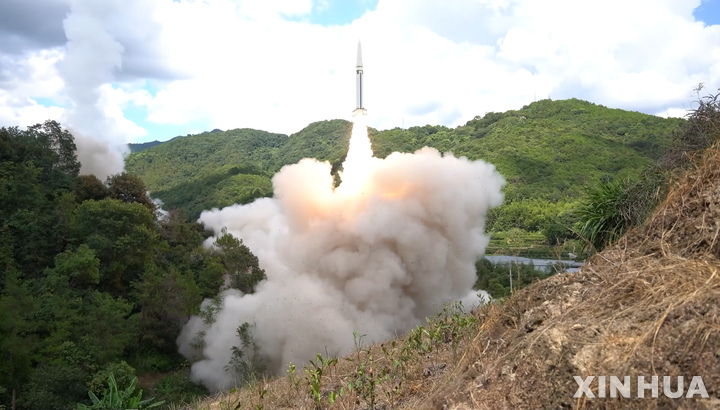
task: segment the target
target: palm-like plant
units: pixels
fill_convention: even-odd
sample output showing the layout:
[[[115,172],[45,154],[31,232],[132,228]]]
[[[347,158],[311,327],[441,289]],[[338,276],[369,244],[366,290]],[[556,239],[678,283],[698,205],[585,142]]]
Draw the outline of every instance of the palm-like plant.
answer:
[[[128,387],[124,390],[119,389],[113,374],[109,374],[108,387],[101,400],[90,390],[88,394],[93,404],[89,406],[82,404],[78,404],[76,410],[142,410],[155,408],[164,404],[164,401],[157,401],[153,398],[142,400],[142,391],[140,388],[136,393],[136,387],[138,379],[135,376]]]
[[[586,200],[577,212],[580,220],[579,235],[598,251],[619,238],[626,231],[628,219],[625,213],[627,207],[626,202],[627,183],[621,180],[617,180],[601,184],[589,192]]]

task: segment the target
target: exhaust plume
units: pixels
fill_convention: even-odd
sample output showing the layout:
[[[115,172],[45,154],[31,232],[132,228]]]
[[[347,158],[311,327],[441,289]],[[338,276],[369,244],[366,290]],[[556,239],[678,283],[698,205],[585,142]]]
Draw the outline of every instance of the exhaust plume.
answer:
[[[111,17],[127,6],[122,1],[116,0],[99,2],[92,0],[70,0],[71,11],[63,22],[65,33],[68,39],[65,56],[59,67],[59,72],[65,83],[67,95],[72,103],[63,120],[74,132],[78,158],[82,165],[81,174],[94,174],[102,180],[108,176],[122,172],[124,168],[124,158],[129,153],[125,135],[118,130],[120,124],[116,118],[110,118],[103,107],[101,87],[113,81],[115,77],[114,73],[122,67],[123,47],[109,31]]]
[[[391,338],[419,324],[442,307],[445,302],[463,299],[466,304],[478,298],[472,288],[476,280],[475,264],[490,241],[484,230],[487,210],[501,204],[504,181],[493,165],[447,154],[443,156],[435,149],[426,147],[412,154],[394,153],[384,159],[373,158],[363,116],[357,116],[347,158],[343,165],[342,184],[334,189],[330,163],[307,159],[285,167],[273,177],[274,197],[259,199],[248,205],[237,205],[203,212],[199,220],[218,235],[223,227],[242,240],[258,258],[268,278],[258,285],[254,294],[242,294],[234,289],[225,291],[214,325],[205,325],[200,317],[192,317],[183,329],[178,340],[181,353],[190,359],[199,352],[201,359],[192,365],[193,379],[213,390],[228,388],[234,385],[234,376],[225,370],[232,356],[231,347],[242,345],[235,330],[244,322],[253,323],[252,334],[272,372],[281,373],[289,363],[304,364],[318,353],[343,356],[354,348],[353,331],[359,331],[371,343]],[[192,343],[200,331],[203,344],[202,351],[195,350]]]
[[[80,174],[85,175],[93,174],[103,181],[110,176],[122,172],[124,168],[124,162],[125,152],[129,152],[127,145],[122,144],[114,145],[109,141],[92,138],[71,129],[69,131],[73,134],[77,149],[76,154],[81,165]]]

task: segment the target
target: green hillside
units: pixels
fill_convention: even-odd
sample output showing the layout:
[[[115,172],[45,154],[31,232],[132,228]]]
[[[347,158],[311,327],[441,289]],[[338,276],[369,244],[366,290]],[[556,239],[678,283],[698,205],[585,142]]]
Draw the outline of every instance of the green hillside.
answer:
[[[137,153],[143,151],[147,149],[164,143],[168,141],[161,141],[155,140],[150,142],[140,143],[132,143],[128,144],[131,153]],[[215,129],[209,132],[211,133],[224,132],[219,129]],[[173,138],[169,141],[171,141],[178,138],[182,138],[185,136],[178,136]],[[191,133],[187,136],[192,135]]]
[[[234,203],[247,203],[257,198],[272,195],[271,178],[282,166],[295,163],[306,157],[313,157],[339,165],[345,153],[352,124],[342,120],[315,122],[298,133],[289,136],[250,129],[239,129],[222,132],[211,132],[175,139],[130,156],[126,162],[127,170],[141,176],[155,197],[160,198],[168,209],[179,208],[184,209],[191,220],[197,218],[202,210],[230,205]]]
[[[576,99],[556,101],[546,100],[535,102],[519,110],[502,113],[490,113],[472,120],[465,125],[454,129],[438,126],[413,127],[407,130],[396,129],[375,133],[372,145],[376,154],[383,157],[394,151],[411,151],[423,146],[430,146],[475,160],[480,159],[493,163],[509,182],[506,192],[509,200],[528,198],[543,198],[553,201],[563,201],[581,194],[584,187],[601,179],[606,179],[633,174],[652,159],[656,159],[667,148],[671,134],[683,120],[670,119],[605,107]]]
[[[558,101],[542,100],[517,110],[479,116],[460,127],[428,126],[370,132],[373,148],[378,157],[384,157],[395,151],[412,152],[425,146],[493,163],[508,180],[507,194],[508,202],[530,198],[558,202],[568,202],[580,196],[586,187],[600,180],[632,175],[661,154],[668,146],[672,132],[685,120],[665,119],[640,113],[608,108],[576,99]],[[196,218],[203,209],[249,202],[258,197],[271,195],[270,177],[283,166],[307,157],[330,161],[334,171],[338,169],[347,150],[351,123],[343,120],[315,122],[298,133],[288,136],[247,129],[202,134],[175,139],[131,155],[126,163],[127,170],[141,176],[155,196],[164,201],[166,208],[183,208],[190,218]]]
[[[155,140],[153,141],[142,143],[132,143],[128,144],[131,153],[135,153],[140,152],[146,149],[159,145],[163,143],[162,141]]]

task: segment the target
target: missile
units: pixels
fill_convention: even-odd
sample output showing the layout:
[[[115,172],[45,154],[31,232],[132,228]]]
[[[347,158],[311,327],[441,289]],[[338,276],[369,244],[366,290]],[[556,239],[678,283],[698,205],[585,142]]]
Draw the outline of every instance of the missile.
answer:
[[[362,115],[366,115],[366,111],[363,105],[363,68],[361,50],[361,45],[358,41],[357,55],[356,72],[356,108],[353,112],[353,116]]]

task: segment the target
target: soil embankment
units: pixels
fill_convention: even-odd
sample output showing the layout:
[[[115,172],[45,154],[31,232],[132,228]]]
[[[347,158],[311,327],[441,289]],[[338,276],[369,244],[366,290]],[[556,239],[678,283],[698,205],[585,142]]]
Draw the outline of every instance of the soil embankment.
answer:
[[[612,247],[594,256],[579,273],[555,276],[518,292],[504,303],[484,309],[481,328],[448,382],[437,389],[426,403],[426,408],[465,409],[653,408],[720,409],[720,150],[716,147],[705,152],[699,166],[679,179],[665,201],[654,213],[646,227],[631,232]],[[692,376],[702,376],[708,397],[670,399],[663,394],[663,376],[670,376],[674,392],[678,375],[684,377],[684,392],[688,391]],[[631,398],[598,398],[597,376],[608,376],[631,376]],[[659,398],[650,398],[651,390],[646,390],[644,399],[637,399],[637,376],[644,376],[647,382],[658,375]],[[596,376],[590,387],[596,398],[573,398],[579,386],[573,376]]]

